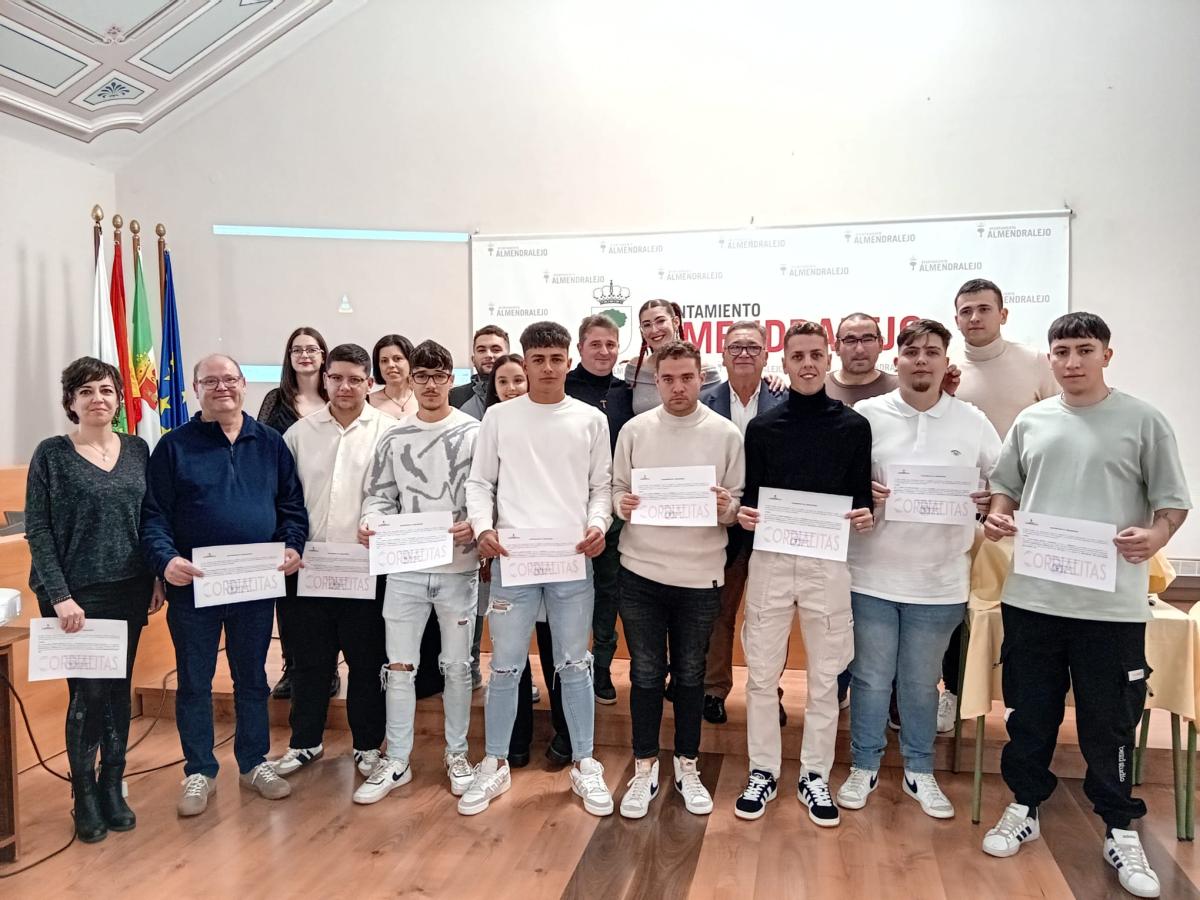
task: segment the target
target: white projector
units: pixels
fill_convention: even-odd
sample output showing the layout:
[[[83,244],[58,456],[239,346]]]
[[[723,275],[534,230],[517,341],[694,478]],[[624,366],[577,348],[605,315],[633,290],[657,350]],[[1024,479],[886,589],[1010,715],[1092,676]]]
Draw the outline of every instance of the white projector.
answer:
[[[18,590],[6,588],[0,588],[0,627],[19,617],[21,611],[21,595]]]

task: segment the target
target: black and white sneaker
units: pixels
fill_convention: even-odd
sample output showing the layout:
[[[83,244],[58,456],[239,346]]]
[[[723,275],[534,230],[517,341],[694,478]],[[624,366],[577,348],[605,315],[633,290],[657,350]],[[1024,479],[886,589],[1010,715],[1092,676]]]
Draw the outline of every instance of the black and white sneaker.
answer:
[[[735,804],[735,815],[740,818],[750,820],[757,819],[763,815],[767,803],[775,798],[777,793],[777,782],[775,777],[765,770],[755,769],[750,772],[747,786]]]
[[[797,793],[799,800],[807,806],[810,819],[820,827],[836,827],[840,822],[840,815],[837,807],[834,803],[827,782],[819,775],[812,773],[804,773],[798,781]]]
[[[319,744],[314,747],[308,748],[290,748],[278,759],[271,763],[276,773],[282,776],[287,776],[310,764],[323,756],[323,745]]]
[[[1160,896],[1160,883],[1157,875],[1149,864],[1142,847],[1138,833],[1134,831],[1112,828],[1110,837],[1105,840],[1104,853],[1107,862],[1117,870],[1120,884],[1127,891],[1135,896],[1143,898],[1156,898]]]
[[[986,833],[982,846],[984,852],[997,858],[1007,858],[1016,854],[1024,842],[1036,840],[1040,837],[1040,829],[1038,820],[1029,816],[1029,807],[1015,802],[1008,805],[998,823]]]

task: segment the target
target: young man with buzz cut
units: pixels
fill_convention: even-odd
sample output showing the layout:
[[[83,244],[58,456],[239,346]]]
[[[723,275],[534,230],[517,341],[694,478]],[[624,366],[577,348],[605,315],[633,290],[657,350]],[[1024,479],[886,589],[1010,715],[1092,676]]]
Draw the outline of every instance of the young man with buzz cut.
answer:
[[[1147,602],[1148,560],[1165,546],[1184,521],[1192,505],[1173,431],[1165,416],[1149,404],[1106,385],[1105,370],[1113,354],[1109,326],[1096,314],[1075,311],[1055,319],[1049,330],[1049,363],[1062,392],[1019,413],[1006,439],[991,482],[992,498],[984,530],[990,541],[1018,534],[1015,512],[1068,517],[1116,526],[1115,589],[1074,586],[1013,572],[1008,575],[1001,600],[1004,631],[1002,674],[1009,740],[1002,753],[1001,773],[1014,798],[983,841],[983,851],[1006,858],[1040,835],[1039,808],[1057,786],[1051,764],[1068,689],[1074,690],[1076,727],[1087,770],[1082,789],[1105,824],[1104,859],[1116,869],[1121,887],[1137,897],[1158,897],[1161,885],[1130,822],[1146,814],[1146,805],[1131,795],[1135,731],[1148,691],[1144,633],[1152,611]]]
[[[534,584],[505,585],[503,559],[494,564],[488,618],[493,650],[485,708],[486,754],[458,805],[461,815],[479,814],[511,785],[507,755],[517,708],[517,692],[537,614],[544,604],[553,636],[556,676],[560,682],[575,764],[570,771],[572,787],[592,815],[610,815],[614,808],[601,763],[593,758],[594,707],[589,640],[594,600],[590,560],[603,552],[611,515],[611,454],[607,422],[602,412],[565,394],[564,383],[570,364],[570,334],[558,323],[543,321],[528,326],[520,336],[529,388],[528,394],[491,407],[481,426],[467,488],[468,512],[483,558],[508,556],[497,529],[564,529],[580,536],[575,551],[586,556],[583,578]]]
[[[856,654],[852,663],[853,689],[850,695],[852,769],[836,796],[840,808],[861,809],[878,783],[880,763],[885,752],[889,702],[895,685],[901,715],[900,748],[904,763],[903,788],[931,818],[951,818],[953,807],[938,785],[932,766],[942,657],[951,635],[964,618],[970,585],[971,550],[976,535],[976,505],[988,497],[973,484],[959,506],[965,521],[942,523],[896,521],[881,517],[872,533],[851,543],[849,554]],[[874,501],[883,510],[893,492],[888,483],[890,467],[925,466],[977,468],[986,480],[1000,452],[1000,438],[981,411],[943,391],[951,333],[937,321],[922,319],[907,325],[896,337],[898,390],[858,402],[854,409],[871,423]]]
[[[713,811],[712,799],[700,778],[698,764],[704,694],[705,663],[712,626],[720,607],[727,528],[735,522],[744,480],[744,456],[739,428],[698,402],[702,380],[700,352],[691,344],[677,341],[662,345],[654,354],[655,377],[662,404],[629,420],[618,437],[613,466],[613,501],[616,512],[626,523],[620,535],[620,611],[630,655],[632,728],[635,771],[621,804],[622,817],[644,818],[659,788],[659,748],[664,682],[669,668],[674,686],[674,783],[690,813],[705,815]],[[629,521],[641,503],[633,476],[634,470],[681,466],[713,466],[717,521],[711,525],[667,528]]]
[[[386,695],[387,755],[353,796],[355,803],[372,804],[412,779],[409,759],[413,744],[417,675],[422,637],[431,612],[435,613],[442,641],[438,663],[445,680],[443,695],[445,750],[443,758],[452,795],[461,796],[474,777],[467,757],[471,699],[471,649],[477,599],[478,553],[466,506],[466,486],[479,425],[472,417],[452,407],[449,401],[454,362],[447,348],[427,339],[413,349],[410,378],[419,406],[417,413],[392,426],[381,438],[367,477],[358,539],[366,546],[380,515],[449,511],[455,553],[449,562],[419,571],[387,574],[383,608],[388,662],[382,671]]]
[[[478,420],[482,419],[486,406],[486,394],[489,380],[495,361],[509,352],[509,337],[506,331],[497,325],[488,324],[479,328],[473,335],[471,359],[474,370],[469,383],[452,388],[449,395],[451,405]]]
[[[353,756],[360,772],[368,776],[378,763],[384,734],[384,702],[378,675],[385,658],[381,596],[352,599],[300,594],[296,576],[287,580],[288,597],[279,601],[279,614],[287,623],[292,659],[291,736],[287,751],[273,764],[278,775],[290,775],[324,755],[323,738],[329,703],[329,687],[340,651],[348,666],[346,709],[353,738]],[[394,420],[366,401],[372,385],[370,354],[357,344],[342,344],[329,351],[322,376],[330,399],[326,407],[298,420],[284,433],[284,441],[295,459],[309,517],[309,539],[314,542],[355,543],[363,498],[362,486],[380,437]]]
[[[959,370],[952,369],[947,385],[955,397],[979,407],[1003,440],[1019,412],[1035,403],[1057,395],[1060,389],[1052,374],[1046,355],[1035,348],[1003,339],[1001,332],[1010,315],[1001,290],[992,280],[972,278],[959,288],[954,298],[955,322],[966,343]],[[954,730],[958,709],[957,687],[960,679],[962,626],[952,636],[943,659],[942,670],[945,689],[939,700],[937,728],[940,733],[948,733]]]
[[[854,654],[849,571],[846,563],[755,549],[750,558],[742,636],[747,669],[747,729],[750,773],[746,788],[735,804],[735,815],[746,820],[759,818],[776,794],[782,756],[777,691],[785,662],[793,619],[798,616],[806,647],[808,694],[801,751],[801,776],[796,790],[812,821],[822,827],[836,826],[840,821],[827,784],[834,757],[838,715],[837,675],[844,670]],[[759,498],[763,491],[778,489],[850,496],[852,509],[846,514],[855,533],[867,533],[873,526],[871,483],[871,430],[867,420],[827,394],[824,386],[830,363],[828,337],[819,322],[794,323],[784,335],[784,369],[791,383],[786,403],[753,419],[745,432],[746,486],[738,521],[752,532],[760,522]]]

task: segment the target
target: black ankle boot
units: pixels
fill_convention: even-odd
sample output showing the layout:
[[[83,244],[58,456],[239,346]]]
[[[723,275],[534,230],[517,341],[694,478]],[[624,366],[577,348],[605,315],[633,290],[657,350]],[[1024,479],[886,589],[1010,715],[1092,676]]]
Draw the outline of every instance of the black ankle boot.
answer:
[[[123,796],[123,777],[126,765],[125,757],[128,725],[122,728],[114,722],[115,715],[111,710],[106,712],[104,736],[100,748],[101,765],[97,785],[100,808],[105,822],[109,829],[122,832],[132,830],[136,824],[136,816],[127,804]]]
[[[74,802],[75,831],[80,841],[87,843],[99,842],[107,836],[108,829],[100,807],[95,768],[97,744],[90,741],[86,735],[87,704],[81,691],[76,691],[68,709],[66,728],[66,750],[68,757]]]

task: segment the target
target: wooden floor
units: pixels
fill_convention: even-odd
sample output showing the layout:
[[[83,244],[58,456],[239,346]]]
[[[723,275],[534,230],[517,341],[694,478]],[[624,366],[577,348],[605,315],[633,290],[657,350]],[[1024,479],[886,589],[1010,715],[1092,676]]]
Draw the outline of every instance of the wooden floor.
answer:
[[[689,815],[667,781],[645,820],[590,817],[570,791],[568,774],[536,756],[530,767],[514,771],[513,788],[478,817],[458,816],[441,768],[438,742],[422,741],[413,757],[414,781],[372,807],[354,807],[349,796],[360,779],[352,763],[347,732],[329,732],[325,758],[292,778],[294,793],[287,801],[268,802],[239,788],[230,744],[220,748],[219,788],[206,814],[183,821],[174,812],[182,767],[131,777],[130,802],[140,816],[137,829],[93,845],[77,844],[31,872],[0,882],[0,897],[317,897],[558,898],[912,898],[1125,897],[1101,855],[1101,823],[1090,813],[1078,780],[1065,780],[1043,811],[1043,840],[1025,847],[1016,859],[994,860],[978,850],[985,827],[968,823],[970,776],[944,775],[941,780],[960,815],[948,823],[929,819],[899,790],[898,771],[889,769],[865,811],[843,813],[843,826],[829,831],[812,826],[794,795],[795,763],[785,764],[785,787],[762,820],[744,823],[731,813],[747,771],[744,756],[702,755],[703,779],[713,792],[717,810],[708,818]],[[1200,897],[1200,853],[1174,838],[1170,786],[1148,785],[1139,790],[1151,809],[1141,828],[1147,852],[1162,881],[1164,898]],[[66,785],[38,769],[21,776],[27,861],[59,848],[71,834]],[[162,719],[130,761],[139,770],[179,757],[173,722]],[[608,746],[596,751],[618,800],[633,767],[627,750]],[[985,819],[994,821],[1003,806],[1002,786],[993,775],[985,788]],[[286,732],[275,729],[275,746],[286,743]],[[837,767],[834,782],[845,777],[845,766]]]
[[[0,897],[313,897],[560,898],[903,898],[1126,897],[1101,855],[1102,829],[1076,778],[1065,778],[1043,812],[1043,838],[1009,860],[994,860],[978,850],[984,832],[999,816],[1007,797],[998,775],[985,777],[983,825],[969,822],[971,775],[939,772],[939,781],[959,812],[949,823],[930,819],[899,789],[900,770],[884,768],[880,786],[863,812],[844,811],[840,829],[814,827],[795,797],[796,755],[803,704],[803,674],[787,673],[786,698],[791,718],[780,796],[757,823],[738,820],[731,811],[747,774],[742,700],[732,696],[728,726],[705,726],[701,770],[717,806],[711,817],[692,816],[670,786],[670,755],[662,755],[663,789],[643,821],[591,817],[571,792],[567,770],[550,768],[536,742],[531,767],[514,771],[513,788],[480,817],[459,817],[440,765],[440,699],[421,700],[413,782],[372,807],[356,807],[349,797],[361,779],[351,762],[349,733],[340,727],[326,731],[326,758],[292,778],[293,797],[273,804],[239,788],[230,743],[217,750],[222,768],[210,810],[196,819],[178,820],[174,810],[182,774],[178,737],[171,717],[153,718],[160,705],[144,694],[143,715],[133,723],[131,739],[149,734],[131,753],[130,770],[167,769],[129,777],[130,802],[139,815],[139,828],[90,846],[78,843],[30,872],[0,882]],[[1175,840],[1172,789],[1151,756],[1148,783],[1137,790],[1151,810],[1139,827],[1166,897],[1200,897],[1200,850]],[[63,847],[71,833],[68,786],[36,767],[19,778],[24,841],[20,866]],[[597,708],[598,756],[618,803],[631,772],[626,704]],[[481,752],[480,709],[473,714],[472,751]],[[287,730],[273,728],[275,753],[287,747]],[[218,718],[217,740],[232,735],[233,722]],[[547,736],[545,700],[538,707],[539,734]],[[840,762],[831,780],[839,785],[848,769]],[[62,773],[66,763],[60,755],[49,762]],[[1075,752],[1068,749],[1063,764],[1070,770]]]

